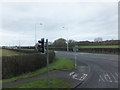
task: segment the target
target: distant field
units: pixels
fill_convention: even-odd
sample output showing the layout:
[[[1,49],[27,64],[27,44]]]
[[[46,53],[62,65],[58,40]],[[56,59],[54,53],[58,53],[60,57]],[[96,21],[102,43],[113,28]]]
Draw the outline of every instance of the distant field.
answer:
[[[23,50],[34,51],[36,49],[20,49]]]
[[[12,56],[17,55],[21,55],[23,53],[13,51],[2,49],[0,49],[0,56]]]
[[[103,45],[99,46],[78,46],[81,48],[118,48],[120,46],[116,45]]]

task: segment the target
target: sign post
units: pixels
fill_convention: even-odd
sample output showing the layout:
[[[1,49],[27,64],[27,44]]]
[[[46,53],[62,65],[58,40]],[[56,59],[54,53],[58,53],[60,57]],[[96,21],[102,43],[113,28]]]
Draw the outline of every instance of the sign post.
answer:
[[[76,47],[73,47],[74,54],[75,64],[75,68],[77,68],[77,53],[76,53],[78,50],[78,46],[74,46]]]

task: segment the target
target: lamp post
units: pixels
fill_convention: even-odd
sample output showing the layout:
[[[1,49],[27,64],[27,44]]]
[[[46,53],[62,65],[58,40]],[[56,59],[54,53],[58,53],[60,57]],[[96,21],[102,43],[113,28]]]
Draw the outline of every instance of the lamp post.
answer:
[[[21,49],[21,37],[23,34],[21,31],[19,34],[19,38],[18,45],[19,49]]]
[[[67,38],[66,40],[67,44],[66,42],[67,46],[67,51],[69,51],[69,47],[68,40]],[[61,27],[64,29],[66,27]]]
[[[35,25],[35,46],[37,42],[37,33],[36,35],[37,30],[36,32],[37,22]],[[43,25],[41,22],[39,25]]]
[[[69,51],[68,40],[67,41],[67,51]]]
[[[36,37],[36,23],[35,26],[35,46],[37,42]]]

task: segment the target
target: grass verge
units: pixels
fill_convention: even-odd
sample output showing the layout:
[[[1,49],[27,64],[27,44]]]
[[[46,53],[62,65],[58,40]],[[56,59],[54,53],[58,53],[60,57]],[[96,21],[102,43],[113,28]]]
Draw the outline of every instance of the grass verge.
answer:
[[[75,69],[74,62],[68,59],[64,58],[60,58],[56,57],[55,61],[49,65],[49,69],[50,71],[63,70],[74,70]],[[36,76],[41,75],[47,72],[47,68],[45,67],[43,68],[38,70],[34,72],[27,73],[19,76],[8,79],[6,79],[2,80],[3,85],[5,83],[6,83],[14,81],[23,79],[32,77]]]
[[[50,84],[48,86],[47,79],[44,79],[36,81],[29,83],[21,85],[13,86],[15,87],[9,87],[12,88],[70,88],[70,85],[67,83],[57,79],[51,78],[53,79],[48,79],[50,80]]]

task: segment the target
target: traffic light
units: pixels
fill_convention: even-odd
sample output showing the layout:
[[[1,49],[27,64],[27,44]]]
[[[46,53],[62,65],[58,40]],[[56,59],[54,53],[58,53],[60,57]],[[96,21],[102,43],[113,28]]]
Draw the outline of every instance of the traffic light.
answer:
[[[44,39],[43,37],[40,42],[39,40],[38,43],[38,51],[44,53],[45,52]]]

